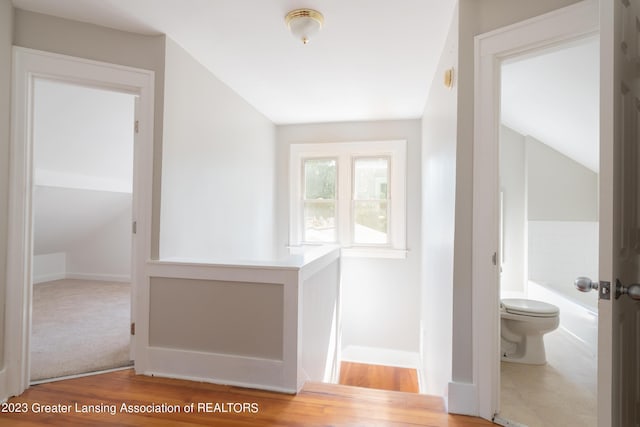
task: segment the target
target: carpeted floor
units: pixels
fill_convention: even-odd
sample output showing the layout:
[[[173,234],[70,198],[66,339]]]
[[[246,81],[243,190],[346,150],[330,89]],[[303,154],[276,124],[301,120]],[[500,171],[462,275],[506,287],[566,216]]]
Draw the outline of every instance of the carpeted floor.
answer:
[[[129,365],[130,315],[131,288],[129,283],[76,280],[67,279],[43,283],[34,285],[33,298],[31,349],[31,380],[35,381],[120,367]]]

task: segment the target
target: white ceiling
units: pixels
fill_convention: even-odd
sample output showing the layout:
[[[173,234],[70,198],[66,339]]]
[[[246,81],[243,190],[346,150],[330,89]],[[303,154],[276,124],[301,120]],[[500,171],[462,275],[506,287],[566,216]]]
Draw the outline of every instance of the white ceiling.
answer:
[[[597,36],[586,39],[505,63],[502,68],[502,91],[501,110],[503,123],[523,135],[530,135],[595,172],[599,171],[599,40]]]
[[[19,8],[144,34],[166,34],[189,52],[223,81],[276,124],[411,118],[421,117],[428,92],[451,18],[455,1],[447,0],[223,0],[13,0],[14,5]],[[598,167],[598,38],[591,39],[510,61],[502,68],[502,122],[522,134],[531,135],[596,172]],[[325,28],[305,47],[289,34],[283,19],[288,11],[300,7],[314,7],[325,15]]]
[[[19,8],[144,34],[164,33],[189,52],[219,78],[276,124],[411,118],[421,117],[453,13],[455,0],[147,0],[13,0],[13,4]],[[325,16],[325,27],[306,47],[290,35],[283,19],[289,10],[308,6],[319,10]]]
[[[131,192],[133,179],[133,149],[134,95],[127,94],[40,79],[36,79],[34,94],[34,160],[36,184],[43,185],[113,191]]]

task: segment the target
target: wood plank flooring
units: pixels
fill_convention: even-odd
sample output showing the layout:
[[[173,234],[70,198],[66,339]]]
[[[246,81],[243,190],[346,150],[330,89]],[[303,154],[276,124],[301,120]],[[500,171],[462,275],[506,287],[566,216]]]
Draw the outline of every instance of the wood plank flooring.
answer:
[[[109,373],[37,385],[0,407],[0,426],[122,426],[251,426],[429,426],[472,427],[493,425],[488,421],[472,417],[448,415],[444,412],[442,398],[415,394],[384,391],[330,384],[308,383],[298,395],[292,395],[188,381],[137,375],[131,369]],[[66,410],[70,413],[44,412]],[[26,409],[26,413],[17,413],[17,409]]]
[[[417,371],[414,369],[377,365],[365,364],[342,361],[341,367],[339,384],[384,390],[418,393],[419,389],[417,375]]]

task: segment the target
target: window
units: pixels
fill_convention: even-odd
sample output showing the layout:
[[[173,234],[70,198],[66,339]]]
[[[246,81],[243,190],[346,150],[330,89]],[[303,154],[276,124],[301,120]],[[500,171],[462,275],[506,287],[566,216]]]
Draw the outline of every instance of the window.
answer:
[[[382,141],[373,142],[306,144],[292,144],[291,149],[290,169],[291,175],[290,245],[294,246],[306,244],[337,243],[343,247],[343,254],[388,257],[404,257],[406,253],[405,197],[406,165],[406,141]]]

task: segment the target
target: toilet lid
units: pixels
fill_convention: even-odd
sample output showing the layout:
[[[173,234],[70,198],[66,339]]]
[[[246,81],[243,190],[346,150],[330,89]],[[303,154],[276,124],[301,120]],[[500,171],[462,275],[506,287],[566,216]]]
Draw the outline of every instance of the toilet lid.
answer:
[[[558,315],[559,309],[555,305],[535,300],[512,298],[514,299],[504,299],[501,301],[505,309],[509,313],[527,316],[542,317],[553,317]]]

